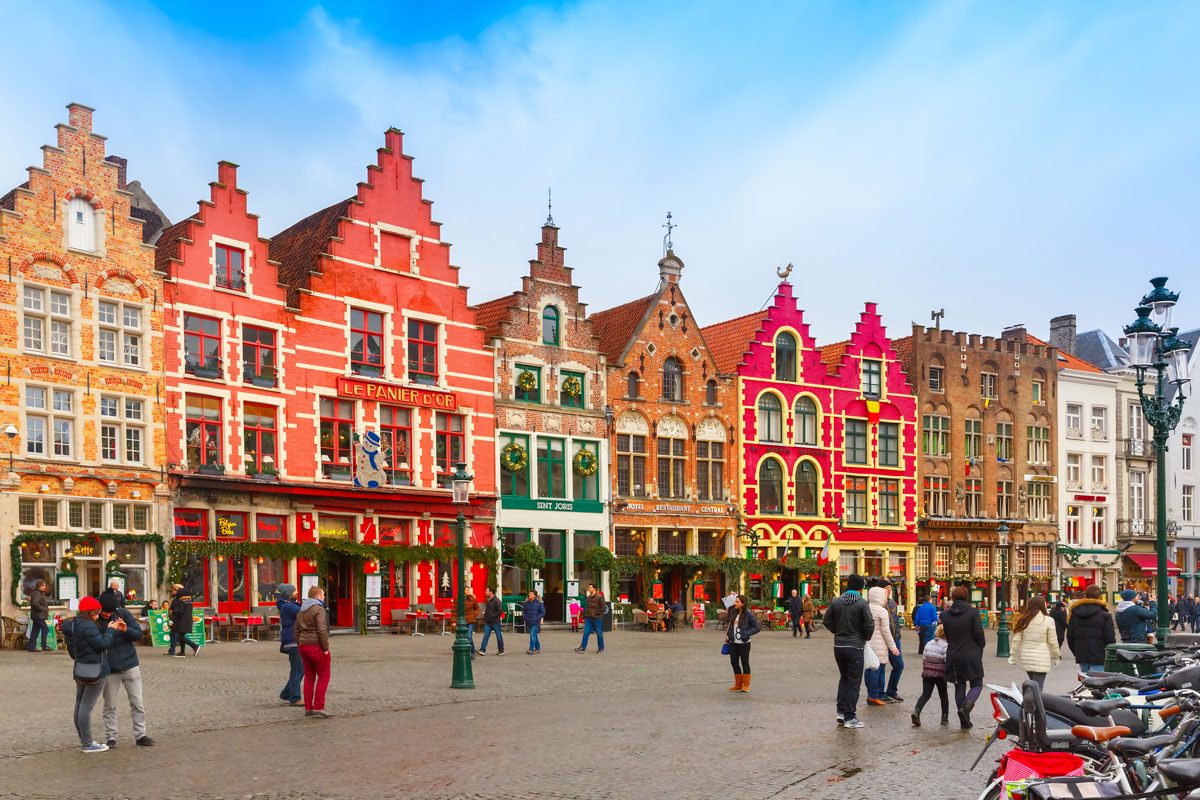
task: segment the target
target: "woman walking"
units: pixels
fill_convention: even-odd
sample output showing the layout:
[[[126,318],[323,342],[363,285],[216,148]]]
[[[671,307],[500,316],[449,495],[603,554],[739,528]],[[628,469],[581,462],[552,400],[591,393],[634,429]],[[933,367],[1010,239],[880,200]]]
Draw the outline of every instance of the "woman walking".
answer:
[[[751,637],[761,631],[761,625],[748,606],[748,598],[744,595],[738,595],[728,615],[727,640],[731,664],[734,672],[735,684],[729,691],[748,692],[751,678],[749,660]]]
[[[1015,624],[1013,631],[1012,652],[1009,658],[1009,664],[1018,664],[1026,671],[1029,678],[1037,683],[1043,689],[1046,676],[1059,662],[1061,657],[1055,620],[1046,613],[1046,602],[1043,596],[1035,595],[1029,601]]]
[[[96,597],[86,596],[79,601],[79,614],[70,621],[70,631],[63,631],[75,663],[74,674],[76,686],[74,721],[83,753],[105,752],[109,746],[93,741],[91,729],[91,717],[95,704],[101,695],[110,670],[105,654],[112,646],[115,632],[124,632],[126,628],[125,622],[118,618],[101,634],[97,621],[102,607]]]
[[[868,607],[874,621],[874,631],[868,644],[881,663],[876,669],[863,670],[868,692],[868,704],[881,707],[887,703],[885,687],[885,673],[889,654],[896,656],[899,652],[891,631],[891,617],[887,608],[887,590],[878,586],[868,589]]]
[[[933,639],[924,645],[922,675],[923,691],[911,716],[913,726],[920,727],[920,714],[925,704],[930,700],[935,689],[939,695],[941,706],[940,725],[948,725],[948,711],[949,707],[946,674],[947,644],[944,637],[944,628],[939,624]]]
[[[303,685],[303,698],[306,711],[305,716],[326,718],[332,716],[324,711],[324,700],[330,677],[330,657],[327,614],[324,603],[325,593],[319,586],[311,586],[293,625],[295,636],[303,663],[304,676]]]
[[[301,684],[304,672],[303,663],[295,637],[294,629],[296,617],[300,609],[299,592],[295,585],[284,583],[276,586],[277,596],[276,604],[280,620],[280,652],[287,654],[289,661],[289,677],[279,696],[281,700],[292,706],[302,706]]]
[[[970,714],[982,691],[984,673],[982,655],[986,642],[979,612],[969,603],[969,592],[966,587],[956,586],[950,592],[951,605],[943,614],[943,628],[947,645],[946,680],[955,684],[955,700],[962,730],[971,729]]]
[[[171,626],[172,646],[169,647],[168,654],[174,654],[174,643],[178,643],[179,650],[175,657],[181,658],[186,657],[186,650],[188,646],[192,647],[194,656],[198,654],[199,646],[188,638],[193,626],[193,602],[189,591],[181,585],[177,584],[175,594],[171,601],[169,615]]]
[[[540,654],[539,630],[542,622],[546,615],[546,610],[536,591],[530,591],[522,609],[522,618],[529,632],[529,648],[526,654]]]

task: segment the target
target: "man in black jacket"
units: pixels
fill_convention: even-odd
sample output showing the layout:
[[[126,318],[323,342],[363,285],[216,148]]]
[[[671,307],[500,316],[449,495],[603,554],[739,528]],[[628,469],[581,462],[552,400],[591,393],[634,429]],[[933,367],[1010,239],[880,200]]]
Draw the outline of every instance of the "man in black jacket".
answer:
[[[793,589],[787,603],[787,610],[790,618],[793,635],[793,639],[797,637],[799,632],[803,626],[802,607],[802,602],[798,594],[798,590]]]
[[[99,599],[103,602],[106,597],[110,597],[114,599],[118,607],[125,607],[125,599],[120,587],[121,585],[119,579],[115,578],[110,581],[109,586],[101,592]]]
[[[847,589],[845,593],[831,602],[823,617],[823,624],[834,636],[834,653],[840,675],[837,696],[837,722],[848,728],[861,728],[865,725],[857,719],[856,708],[863,676],[863,648],[874,632],[874,622],[865,599],[860,595],[866,583],[861,575],[853,574],[847,580]]]
[[[100,600],[101,608],[98,626],[102,635],[116,617],[126,623],[123,632],[114,627],[113,643],[107,653],[111,673],[104,679],[103,696],[103,719],[108,747],[112,749],[117,745],[118,727],[117,699],[123,685],[130,705],[135,742],[140,746],[154,746],[154,740],[147,736],[145,711],[142,699],[142,683],[139,661],[135,646],[142,636],[142,629],[137,621],[125,607],[116,605],[119,593],[103,593]]]
[[[29,594],[30,610],[30,625],[27,648],[29,652],[37,652],[36,642],[40,632],[41,640],[41,651],[50,651],[47,643],[48,627],[49,598],[47,592],[48,587],[44,580],[38,580],[34,588]]]
[[[1103,670],[1107,645],[1116,643],[1113,617],[1108,610],[1099,585],[1090,585],[1085,592],[1085,597],[1071,604],[1066,631],[1066,640],[1075,658],[1080,672],[1098,671]]]
[[[485,590],[485,601],[484,615],[485,631],[478,654],[482,656],[486,655],[486,648],[491,635],[495,633],[498,645],[498,655],[504,655],[504,645],[502,633],[502,607],[500,598],[496,596],[494,589],[490,587]]]

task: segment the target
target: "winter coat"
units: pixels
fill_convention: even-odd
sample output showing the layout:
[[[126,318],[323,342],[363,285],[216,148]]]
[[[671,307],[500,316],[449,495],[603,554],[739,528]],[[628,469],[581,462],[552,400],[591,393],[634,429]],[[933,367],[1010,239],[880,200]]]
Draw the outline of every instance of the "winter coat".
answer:
[[[1066,627],[1068,622],[1066,608],[1059,604],[1055,604],[1049,612],[1049,616],[1054,620],[1056,628],[1057,644],[1061,647],[1064,640]]]
[[[918,606],[913,617],[913,624],[918,627],[925,626],[936,626],[938,619],[938,613],[936,607],[930,602],[927,601]]]
[[[110,586],[101,592],[98,598],[102,601],[107,596],[113,596],[116,598],[118,607],[125,607],[125,599],[123,594],[119,591],[115,590]]]
[[[484,611],[484,620],[485,624],[501,623],[502,613],[502,605],[499,597],[494,595],[486,601]]]
[[[1014,632],[1012,642],[1012,653],[1008,660],[1010,664],[1019,664],[1026,672],[1037,673],[1048,673],[1057,665],[1061,658],[1055,621],[1045,613],[1037,613],[1024,629]]]
[[[585,616],[589,619],[602,619],[603,617],[606,605],[603,594],[598,590],[586,597],[585,606]]]
[[[76,616],[64,623],[64,631],[69,636],[75,662],[102,665],[100,680],[104,680],[110,672],[110,666],[105,654],[112,646],[116,630],[109,630],[102,633],[95,622],[82,616]],[[70,626],[68,634],[65,629]]]
[[[815,606],[812,600],[809,596],[805,595],[802,600],[801,609],[805,622],[811,623],[812,620],[815,613]]]
[[[742,643],[749,643],[750,637],[761,631],[761,625],[754,613],[746,607],[739,613],[736,609],[731,607],[728,616],[726,640],[733,644],[735,622],[739,621],[738,626],[741,632],[740,637]]]
[[[822,625],[834,635],[834,647],[852,647],[861,649],[873,636],[875,622],[866,600],[856,591],[849,590],[832,601],[823,616]]]
[[[1109,612],[1105,601],[1098,599],[1083,599],[1071,604],[1066,634],[1067,643],[1079,664],[1103,664],[1105,660],[1106,646],[1116,642],[1113,618]]]
[[[946,675],[947,644],[945,640],[935,637],[926,643],[923,653],[922,672],[922,678],[944,679]]]
[[[531,627],[540,625],[546,615],[546,608],[541,600],[533,599],[535,600],[528,600],[523,604],[522,611],[522,617],[526,626]]]
[[[49,598],[46,593],[37,588],[33,588],[30,593],[30,618],[33,620],[40,620],[44,621],[48,619],[49,611]]]
[[[127,609],[122,607],[117,609],[109,619],[99,618],[97,624],[101,633],[106,632],[114,619],[118,617],[124,621],[127,627],[124,632],[112,629],[113,643],[108,652],[108,662],[112,672],[124,672],[140,665],[135,645],[141,639],[143,631],[139,623]]]
[[[479,611],[478,605],[473,596],[469,595],[464,600],[464,610],[466,624],[471,625],[475,625]]]
[[[787,610],[791,618],[796,621],[799,621],[803,612],[802,609],[803,607],[802,602],[800,597],[796,596],[797,597],[789,597],[787,604]]]
[[[186,635],[192,631],[193,623],[193,603],[189,592],[185,589],[179,589],[170,604],[169,617],[172,629],[175,633]]]
[[[942,626],[947,645],[946,678],[952,682],[968,682],[974,680],[981,680],[984,676],[982,657],[983,650],[986,644],[982,623],[978,610],[967,601],[955,600],[942,616]]]
[[[289,649],[298,646],[294,630],[297,615],[302,605],[288,598],[277,598],[276,605],[280,619],[280,640],[282,649]]]
[[[295,638],[298,645],[317,645],[324,651],[329,651],[329,644],[327,610],[323,603],[315,598],[305,598],[296,617],[294,625]]]
[[[1148,609],[1138,605],[1131,601],[1123,600],[1118,603],[1116,610],[1115,622],[1121,634],[1122,641],[1126,643],[1146,643],[1150,632],[1154,631],[1154,624],[1157,618],[1157,603],[1151,602]]]
[[[882,664],[887,664],[891,650],[897,649],[892,631],[892,617],[887,608],[887,590],[881,587],[874,587],[868,590],[868,597],[869,611],[872,617],[874,624],[873,634],[870,640],[871,648]]]

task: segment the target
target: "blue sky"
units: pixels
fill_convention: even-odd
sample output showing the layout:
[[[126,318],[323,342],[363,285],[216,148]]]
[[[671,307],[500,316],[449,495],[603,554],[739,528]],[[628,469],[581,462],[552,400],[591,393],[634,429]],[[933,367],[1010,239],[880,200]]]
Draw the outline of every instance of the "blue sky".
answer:
[[[845,338],[866,300],[876,301],[895,336],[944,306],[946,327],[990,334],[1017,322],[1044,336],[1051,316],[1075,312],[1082,329],[1125,325],[1148,277],[1164,273],[1185,293],[1177,319],[1190,328],[1200,323],[1200,58],[1200,5],[1183,3],[900,2],[720,3],[425,3],[4,4],[0,9],[0,49],[23,77],[0,82],[0,186],[20,184],[72,100],[97,107],[96,128],[174,220],[193,212],[221,158],[235,161],[266,236],[354,191],[389,125],[398,126],[475,303],[514,290],[534,253],[548,185],[554,189],[554,215],[584,300],[596,311],[653,290],[667,210],[679,225],[674,238],[693,311],[704,325],[759,308],[774,289],[774,268],[792,261],[797,295],[821,341]]]

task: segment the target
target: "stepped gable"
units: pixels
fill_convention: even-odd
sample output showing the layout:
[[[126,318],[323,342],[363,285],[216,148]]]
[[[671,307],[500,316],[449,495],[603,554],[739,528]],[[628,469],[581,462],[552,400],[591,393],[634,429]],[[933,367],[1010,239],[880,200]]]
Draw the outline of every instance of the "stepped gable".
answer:
[[[768,311],[762,310],[701,328],[701,334],[717,367],[721,374],[731,374],[736,372],[762,324],[768,318]]]
[[[479,304],[474,307],[477,325],[484,330],[485,340],[502,337],[502,324],[511,308],[518,307],[519,303],[517,292]]]
[[[661,291],[642,298],[605,310],[593,313],[589,318],[592,322],[593,331],[600,339],[599,349],[607,358],[610,365],[619,365],[621,357],[627,349],[632,338],[640,329],[642,323],[650,309],[661,293]]]
[[[849,345],[850,340],[843,341],[819,347],[820,357],[822,362],[825,366],[827,375],[836,375]]]
[[[320,272],[320,258],[329,253],[328,243],[337,237],[339,219],[349,216],[349,208],[354,198],[346,198],[305,218],[270,238],[268,258],[279,265],[279,282],[287,287],[287,307],[298,310],[300,293],[309,288],[311,275]]]

